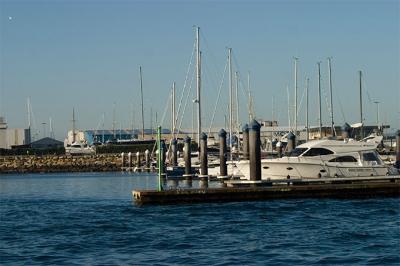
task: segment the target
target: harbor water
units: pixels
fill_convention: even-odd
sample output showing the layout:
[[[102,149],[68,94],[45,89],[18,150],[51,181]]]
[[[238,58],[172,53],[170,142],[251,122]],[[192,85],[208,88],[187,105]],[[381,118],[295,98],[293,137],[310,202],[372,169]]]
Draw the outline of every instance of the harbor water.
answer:
[[[327,199],[275,200],[271,201],[151,206],[136,206],[130,193],[134,189],[156,189],[157,177],[151,174],[105,173],[74,173],[70,174],[44,174],[0,175],[0,265],[7,265],[215,265],[400,265],[400,198],[380,198],[347,200]]]

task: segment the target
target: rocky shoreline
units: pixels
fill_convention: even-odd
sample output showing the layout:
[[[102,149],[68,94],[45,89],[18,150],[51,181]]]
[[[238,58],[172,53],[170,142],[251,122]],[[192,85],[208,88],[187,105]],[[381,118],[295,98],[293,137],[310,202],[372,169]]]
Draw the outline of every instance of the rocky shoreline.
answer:
[[[45,173],[68,172],[96,172],[119,171],[121,170],[121,154],[100,154],[98,155],[75,156],[59,155],[31,156],[27,155],[21,156],[0,156],[0,174],[23,173]]]

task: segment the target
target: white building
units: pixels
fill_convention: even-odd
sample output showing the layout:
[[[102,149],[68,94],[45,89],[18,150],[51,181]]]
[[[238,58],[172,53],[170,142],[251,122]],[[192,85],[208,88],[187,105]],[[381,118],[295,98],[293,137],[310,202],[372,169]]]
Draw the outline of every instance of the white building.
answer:
[[[7,124],[4,117],[0,117],[0,148],[5,149],[11,149],[12,146],[22,145],[26,145],[30,143],[31,141],[30,134],[30,130],[28,129],[19,128],[11,129],[7,127]]]

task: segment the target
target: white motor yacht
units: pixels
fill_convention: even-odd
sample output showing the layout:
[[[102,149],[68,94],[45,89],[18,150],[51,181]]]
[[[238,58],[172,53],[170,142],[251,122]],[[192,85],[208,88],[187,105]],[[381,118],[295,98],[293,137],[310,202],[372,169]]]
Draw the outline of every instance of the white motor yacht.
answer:
[[[95,149],[91,147],[86,144],[78,142],[74,142],[69,146],[65,147],[65,150],[66,154],[73,155],[88,155],[95,154]]]
[[[376,150],[378,144],[374,142],[355,141],[351,139],[343,141],[337,140],[330,140],[321,140],[311,141],[298,146],[287,156],[281,158],[261,160],[262,180],[277,179],[291,179],[314,178],[355,177],[380,176],[390,174],[390,167],[384,164]],[[245,177],[245,179],[249,179],[249,161],[238,161],[236,164],[240,171]]]

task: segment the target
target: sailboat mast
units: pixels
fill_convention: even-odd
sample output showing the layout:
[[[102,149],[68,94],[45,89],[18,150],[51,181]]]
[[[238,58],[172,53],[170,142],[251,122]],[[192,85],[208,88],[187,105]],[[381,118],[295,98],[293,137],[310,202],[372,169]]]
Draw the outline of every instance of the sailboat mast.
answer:
[[[359,92],[360,108],[360,124],[361,122],[360,135],[361,139],[364,138],[363,127],[363,116],[362,99],[362,71],[359,71]]]
[[[332,136],[336,136],[336,134],[334,126],[334,122],[333,105],[333,99],[332,86],[331,69],[331,57],[328,57],[328,61],[329,75],[329,82],[330,98],[330,102],[331,120],[331,128]]]
[[[172,115],[172,138],[175,138],[176,119],[175,116],[175,82],[173,82],[172,89],[172,104],[171,108],[172,110],[171,109]]]
[[[74,109],[73,107],[72,114],[72,143],[76,142],[75,141],[75,114]]]
[[[197,121],[198,126],[197,129],[197,140],[199,150],[200,148],[200,144],[201,124],[201,74],[201,61],[200,44],[199,33],[200,29],[198,26],[196,29],[196,56],[197,60],[196,75],[197,98],[196,100],[197,106],[197,116],[198,114]]]
[[[231,60],[232,54],[232,48],[229,48],[228,51],[229,71],[229,89],[230,87],[229,94],[229,137],[230,157],[231,161],[232,159],[232,137],[233,129],[232,131],[233,117],[233,89],[232,70],[232,58]]]
[[[240,126],[239,117],[239,100],[238,96],[239,78],[237,70],[235,73],[235,83],[236,83],[235,87],[235,91],[236,109],[236,124],[235,122],[237,129],[237,133],[239,137]]]
[[[319,134],[320,140],[322,137],[322,117],[321,100],[321,81],[320,62],[317,63],[318,67],[318,95],[319,113],[319,118],[318,116],[319,124]]]
[[[309,140],[309,78],[307,78],[306,81],[306,142],[310,141]]]
[[[31,110],[30,103],[30,99],[28,96],[27,100],[27,104],[28,118],[28,128],[30,131],[31,127]]]
[[[249,71],[247,76],[247,80],[248,96],[248,109],[249,121],[252,121],[252,103],[250,87],[250,71]]]
[[[141,111],[142,127],[142,139],[144,139],[144,114],[143,97],[143,91],[142,74],[142,68],[140,65],[139,69],[140,83],[141,100]]]
[[[295,57],[294,60],[294,68],[295,66],[294,74],[294,78],[295,86],[294,84],[295,89],[294,102],[295,111],[294,118],[294,133],[297,137],[297,86],[297,76],[298,70],[297,68],[298,58]]]

